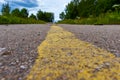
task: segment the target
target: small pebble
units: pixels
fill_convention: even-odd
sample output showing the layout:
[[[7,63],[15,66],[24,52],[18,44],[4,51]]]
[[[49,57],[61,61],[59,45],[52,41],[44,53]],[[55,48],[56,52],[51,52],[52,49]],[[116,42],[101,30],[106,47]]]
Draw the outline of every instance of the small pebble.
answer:
[[[23,65],[21,65],[20,68],[22,69],[26,69],[27,67]]]
[[[6,52],[6,48],[0,48],[0,55],[2,55]]]
[[[120,57],[120,53],[114,53],[116,57]]]
[[[3,63],[0,63],[0,67],[2,64]]]
[[[5,80],[5,78],[0,79],[3,80]]]
[[[108,63],[105,63],[106,66],[110,66],[110,63],[106,62]]]
[[[22,80],[21,76],[19,79],[18,77],[18,80]]]
[[[73,54],[70,52],[68,52],[67,55],[70,56]]]
[[[11,62],[12,66],[13,65],[17,64],[15,62]]]

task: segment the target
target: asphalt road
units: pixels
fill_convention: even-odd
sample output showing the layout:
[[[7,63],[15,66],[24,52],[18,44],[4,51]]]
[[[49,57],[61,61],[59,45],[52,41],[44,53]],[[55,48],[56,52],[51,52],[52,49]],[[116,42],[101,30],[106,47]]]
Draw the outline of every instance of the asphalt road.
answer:
[[[38,25],[30,24],[31,25],[28,24],[24,25],[0,25],[0,47],[1,49],[5,48],[5,50],[3,54],[0,54],[0,80],[23,80],[28,73],[29,73],[31,68],[33,65],[38,54],[37,52],[37,48],[45,38],[48,31],[49,31],[51,24],[47,24],[41,25],[43,24]],[[119,57],[120,55],[120,25],[73,25],[59,24],[59,26],[60,26],[66,30],[71,32],[79,39],[93,44],[98,47],[105,49],[113,53],[117,56]]]
[[[75,34],[76,37],[81,40],[92,43],[92,44],[97,46],[98,47],[103,48],[101,49],[105,49],[116,55],[118,57],[120,57],[120,25],[72,25],[60,24],[62,25],[58,25],[69,31]]]
[[[120,58],[118,58],[113,54],[105,50],[99,48],[85,41],[81,41],[81,40],[76,38],[74,34],[70,32],[65,30],[62,28],[58,26],[51,26],[51,28],[46,37],[46,38],[41,44],[38,48],[38,54],[39,54],[36,60],[34,65],[31,70],[29,74],[26,78],[26,80],[115,80],[113,79],[119,80],[120,78]]]
[[[34,63],[37,56],[37,48],[43,40],[44,40],[48,30],[49,30],[50,26],[50,24],[41,25],[40,23],[40,25],[36,25],[32,24],[32,25],[27,24],[25,25],[0,25],[0,48],[4,48],[6,49],[3,54],[0,55],[0,80],[23,80],[23,79],[28,73],[33,64]]]

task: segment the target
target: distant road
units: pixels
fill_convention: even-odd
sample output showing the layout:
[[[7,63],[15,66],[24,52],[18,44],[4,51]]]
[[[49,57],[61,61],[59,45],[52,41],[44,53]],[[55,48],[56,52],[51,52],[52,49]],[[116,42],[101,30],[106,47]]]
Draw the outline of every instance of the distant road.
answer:
[[[47,42],[45,40],[47,33],[50,30],[50,26],[53,24],[22,24],[20,25],[0,25],[0,48],[6,48],[6,52],[1,55],[0,56],[0,80],[9,80],[7,79],[14,80],[21,80],[26,77],[26,76],[30,71],[36,58],[38,55],[38,47],[43,41]],[[84,41],[91,43],[94,45],[109,51],[113,53],[117,56],[119,57],[120,55],[120,25],[71,25],[63,24],[59,24],[57,25],[61,27],[65,30],[65,34],[69,32],[72,32],[75,37],[76,37],[75,40],[78,38],[81,42],[81,40]],[[56,42],[62,39],[62,38],[58,39],[58,38],[51,36],[53,37],[48,38],[48,42],[52,40]],[[69,37],[68,33],[66,36],[62,36],[65,38]],[[64,34],[59,34],[56,33],[58,37]],[[60,43],[60,44],[55,47],[58,47],[60,46],[64,43]],[[68,53],[68,57],[70,55],[72,55],[72,53]],[[66,43],[68,42],[64,42],[64,38],[62,42]],[[56,44],[53,42],[49,44]],[[55,26],[52,30],[53,32],[54,30]],[[58,33],[61,29],[59,30],[58,28]],[[45,44],[44,48],[47,44],[44,43]],[[72,46],[74,47],[76,44]],[[67,63],[70,64],[72,63]],[[46,49],[45,47],[44,49]],[[64,48],[63,50],[65,50]],[[78,42],[79,44],[79,41]]]

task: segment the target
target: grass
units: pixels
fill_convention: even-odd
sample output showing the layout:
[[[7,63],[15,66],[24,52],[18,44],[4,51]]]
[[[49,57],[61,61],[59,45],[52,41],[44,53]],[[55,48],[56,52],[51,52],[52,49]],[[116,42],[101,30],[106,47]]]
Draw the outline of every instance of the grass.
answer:
[[[26,18],[22,18],[11,16],[0,16],[0,24],[44,24],[45,22],[40,20],[30,19],[32,18],[28,18],[24,19]]]
[[[97,17],[92,17],[79,19],[73,20],[72,19],[64,20],[57,22],[61,24],[61,23],[64,24],[120,24],[120,13],[118,12],[110,12],[112,13],[108,13],[102,14]]]

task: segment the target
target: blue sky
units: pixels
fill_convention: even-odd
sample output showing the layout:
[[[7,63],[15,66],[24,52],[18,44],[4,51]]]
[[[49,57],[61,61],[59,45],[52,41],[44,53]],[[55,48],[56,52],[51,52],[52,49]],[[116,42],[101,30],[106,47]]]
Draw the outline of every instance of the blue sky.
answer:
[[[27,8],[30,14],[32,13],[36,14],[36,13],[40,8],[42,11],[53,12],[55,15],[55,20],[59,20],[59,15],[63,10],[64,12],[65,6],[72,0],[0,0],[0,8],[1,10],[1,5],[4,3],[9,2],[10,5],[12,9],[17,8],[21,9],[22,8]]]

